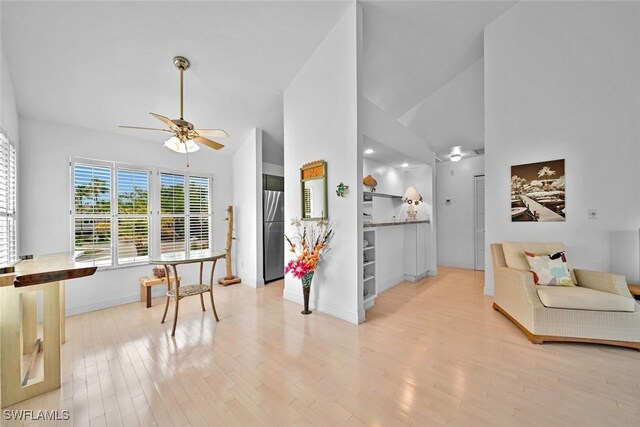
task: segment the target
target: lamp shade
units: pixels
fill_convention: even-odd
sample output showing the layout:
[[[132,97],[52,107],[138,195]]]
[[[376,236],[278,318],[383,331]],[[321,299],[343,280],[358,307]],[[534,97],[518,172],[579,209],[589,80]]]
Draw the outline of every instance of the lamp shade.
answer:
[[[403,201],[407,202],[409,201],[413,202],[420,201],[421,197],[417,190],[414,186],[409,186],[406,190],[403,196]]]
[[[192,140],[187,140],[183,142],[178,137],[172,137],[164,143],[165,147],[175,152],[184,154],[187,153],[191,153],[199,150],[201,148]]]

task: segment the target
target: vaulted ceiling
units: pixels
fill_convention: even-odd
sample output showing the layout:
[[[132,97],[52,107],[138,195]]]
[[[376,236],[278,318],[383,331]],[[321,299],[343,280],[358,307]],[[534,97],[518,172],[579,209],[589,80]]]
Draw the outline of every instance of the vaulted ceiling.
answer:
[[[426,141],[437,154],[447,153],[454,146],[461,146],[465,150],[482,147],[484,143],[484,108],[482,63],[483,53],[483,29],[515,3],[504,1],[365,1],[363,3],[364,37],[363,60],[363,94],[380,108],[403,123]]]
[[[174,118],[179,116],[179,76],[171,61],[176,54],[186,56],[193,64],[185,74],[185,118],[202,128],[224,128],[233,136],[226,143],[231,153],[255,125],[264,129],[268,139],[283,142],[282,91],[348,7],[348,3],[316,1],[302,2],[166,2],[162,1],[140,2],[19,2],[1,1],[2,43],[6,51],[13,80],[20,114],[52,121],[156,140],[163,137],[152,132],[120,130],[116,127],[121,124],[154,127],[160,124],[147,113],[154,112]]]
[[[317,1],[131,2],[48,2],[4,1],[0,2],[2,41],[12,73],[19,112],[25,116],[156,140],[163,135],[117,129],[118,125],[158,126],[150,111],[174,118],[178,116],[178,74],[171,62],[174,55],[188,56],[193,67],[185,73],[185,118],[202,128],[224,127],[232,136],[226,143],[231,153],[255,125],[265,130],[267,142],[283,143],[282,91],[350,5],[349,1]],[[438,153],[444,153],[456,144],[468,149],[483,147],[483,28],[514,3],[497,1],[366,1],[362,1],[364,22],[363,93],[373,103],[423,138]]]

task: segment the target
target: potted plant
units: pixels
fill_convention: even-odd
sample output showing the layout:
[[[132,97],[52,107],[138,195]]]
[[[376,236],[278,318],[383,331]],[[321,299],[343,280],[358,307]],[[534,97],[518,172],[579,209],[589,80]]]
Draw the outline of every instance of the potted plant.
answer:
[[[296,228],[296,237],[290,238],[285,235],[285,239],[289,245],[290,251],[297,256],[288,262],[284,270],[285,274],[290,274],[294,277],[301,280],[303,289],[304,303],[304,309],[301,313],[305,315],[311,314],[309,307],[310,288],[314,273],[318,266],[330,249],[329,244],[334,234],[330,224],[327,220],[321,220],[314,224],[307,221],[303,227],[301,219],[293,218],[290,224]]]

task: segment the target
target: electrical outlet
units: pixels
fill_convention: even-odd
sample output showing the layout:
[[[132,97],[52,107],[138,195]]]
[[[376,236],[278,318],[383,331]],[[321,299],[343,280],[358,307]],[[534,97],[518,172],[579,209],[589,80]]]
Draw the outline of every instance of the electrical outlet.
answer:
[[[598,215],[596,210],[594,209],[588,209],[587,214],[588,218],[591,219],[598,219]]]

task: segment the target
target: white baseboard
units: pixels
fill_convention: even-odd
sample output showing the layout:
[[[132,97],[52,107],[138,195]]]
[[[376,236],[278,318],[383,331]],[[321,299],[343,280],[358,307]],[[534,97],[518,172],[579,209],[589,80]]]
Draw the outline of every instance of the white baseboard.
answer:
[[[135,295],[127,296],[109,300],[92,303],[73,307],[66,307],[65,313],[66,317],[80,314],[99,310],[112,307],[135,302],[140,302],[140,298],[139,293]]]
[[[377,293],[379,294],[388,290],[403,282],[405,279],[404,275],[398,275],[398,276],[382,281],[381,280],[378,284],[377,289]]]
[[[473,263],[454,261],[440,261],[439,260],[438,265],[446,267],[458,268],[463,269],[475,270],[475,264]]]
[[[487,296],[493,296],[494,294],[494,290],[492,286],[485,285],[484,290],[484,295]]]
[[[320,302],[310,297],[309,305],[310,309],[319,311],[357,325],[360,319],[358,311],[349,311],[337,306],[323,302]],[[283,299],[302,305],[303,305],[303,296],[294,293],[285,289],[283,293]]]
[[[244,279],[240,282],[242,283],[249,287],[254,288],[258,288],[262,287],[266,284],[265,283],[263,279],[245,280]]]

